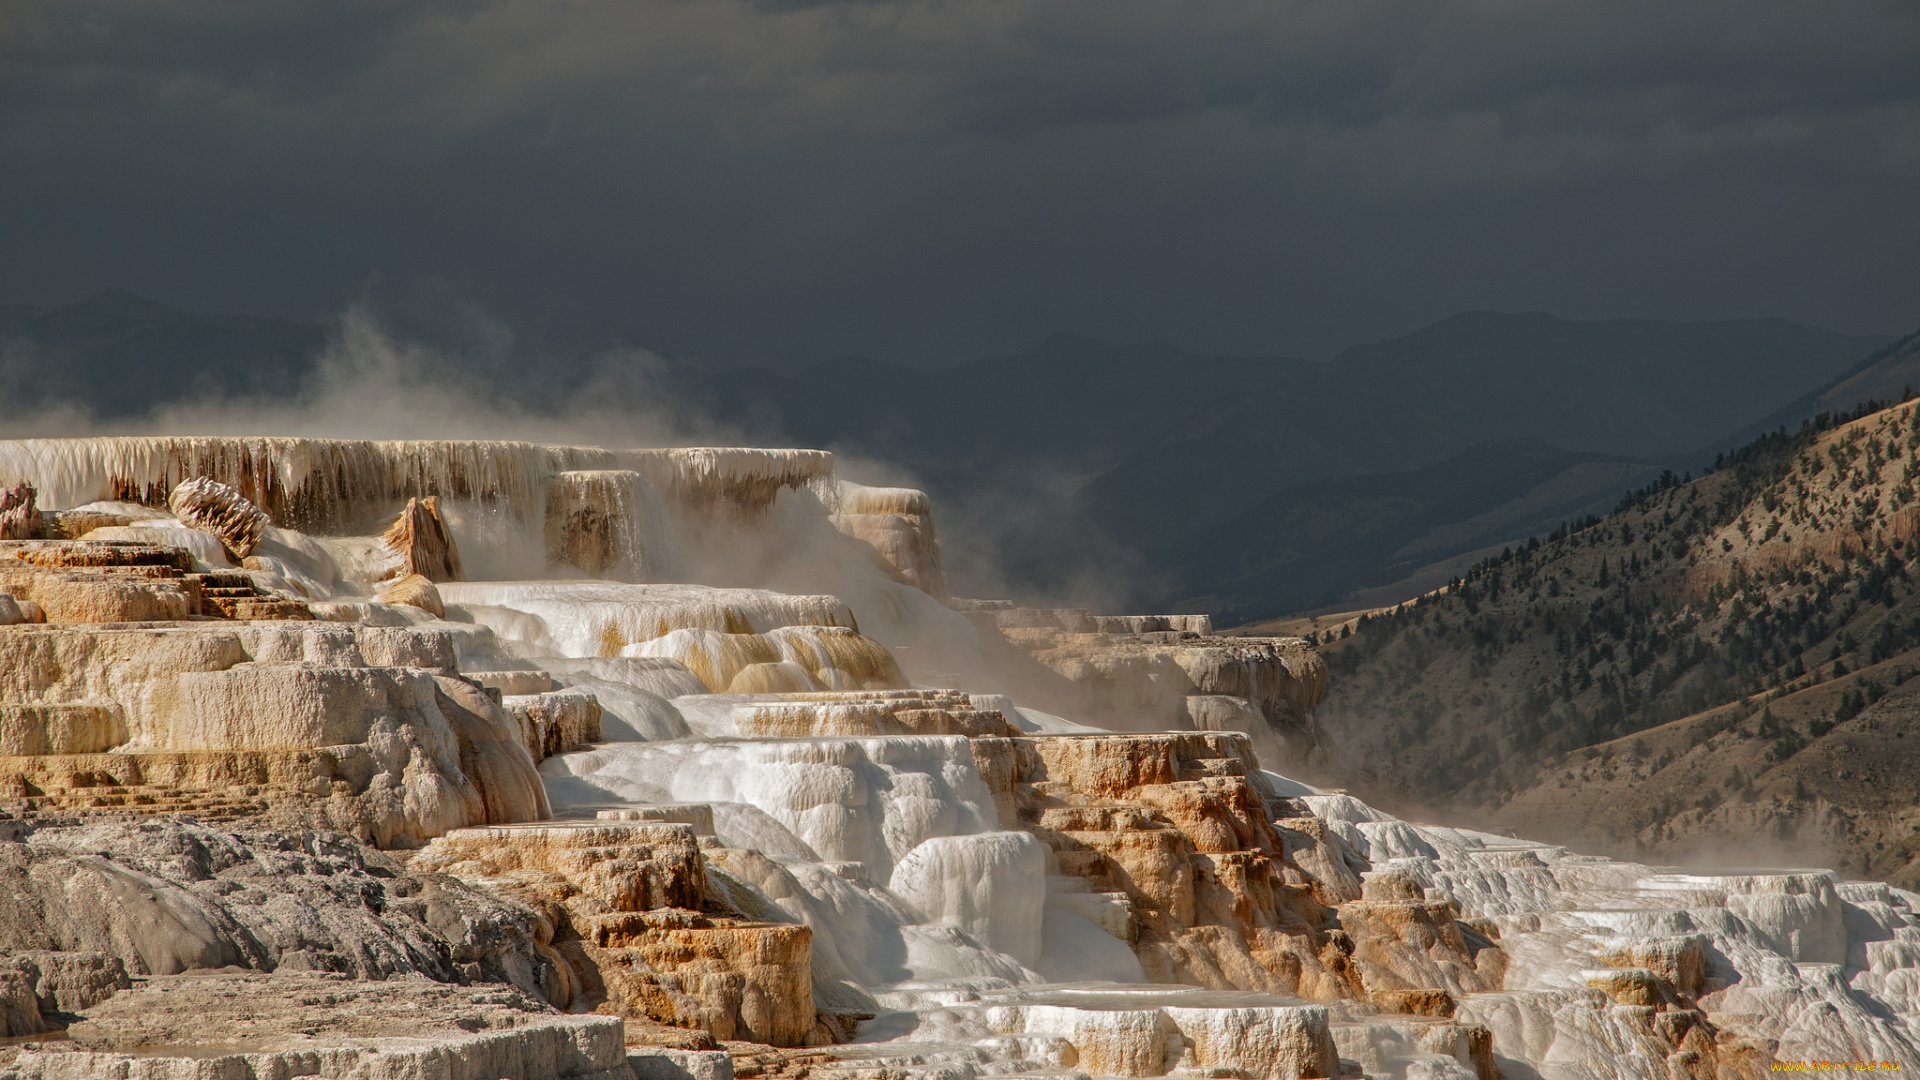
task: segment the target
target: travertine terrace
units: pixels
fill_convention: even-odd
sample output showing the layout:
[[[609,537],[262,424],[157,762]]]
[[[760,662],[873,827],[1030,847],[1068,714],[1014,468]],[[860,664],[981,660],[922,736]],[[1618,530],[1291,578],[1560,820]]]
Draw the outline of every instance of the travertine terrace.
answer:
[[[1775,1060],[1920,1060],[1920,897],[1814,870],[1699,874],[1608,861],[1512,838],[1404,822],[1285,774],[1340,739],[1313,721],[1328,669],[1304,641],[1216,638],[1203,615],[1104,616],[950,597],[926,495],[848,484],[817,450],[610,450],[509,443],[180,438],[0,442],[0,1007],[5,1077],[804,1077],[970,1080],[981,1076],[1565,1078],[1758,1076]]]

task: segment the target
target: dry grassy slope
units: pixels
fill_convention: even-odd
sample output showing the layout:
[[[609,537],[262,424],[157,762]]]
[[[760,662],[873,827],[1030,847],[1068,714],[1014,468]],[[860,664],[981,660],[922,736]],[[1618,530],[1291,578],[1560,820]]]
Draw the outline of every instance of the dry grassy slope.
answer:
[[[1366,621],[1326,647],[1335,673],[1320,723],[1342,743],[1325,771],[1371,799],[1414,812],[1425,806],[1513,825],[1542,839],[1569,839],[1642,857],[1794,858],[1920,885],[1914,828],[1920,813],[1920,576],[1909,566],[1920,531],[1920,412],[1907,403],[1822,431],[1762,440],[1740,451],[1729,468],[1646,496],[1599,523],[1477,568],[1464,584]]]
[[[1501,806],[1496,819],[1519,833],[1637,857],[1719,865],[1760,864],[1819,864],[1913,888],[1920,883],[1920,676],[1919,649],[1850,675],[1771,699],[1737,702],[1561,758],[1545,767],[1542,779]],[[1832,723],[1852,694],[1855,701],[1883,692],[1884,696],[1850,719]]]

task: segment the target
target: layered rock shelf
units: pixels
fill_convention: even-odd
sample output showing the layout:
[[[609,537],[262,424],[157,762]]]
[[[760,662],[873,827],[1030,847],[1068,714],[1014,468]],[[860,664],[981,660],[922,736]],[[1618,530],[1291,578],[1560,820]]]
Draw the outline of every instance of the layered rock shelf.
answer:
[[[949,597],[932,505],[922,492],[846,483],[817,450],[618,450],[520,444],[193,438],[0,442],[0,1021],[0,1077],[591,1077],[603,1080],[971,1080],[991,1076],[1541,1080],[1757,1077],[1778,1060],[1920,1061],[1920,897],[1814,870],[1701,873],[1614,862],[1508,837],[1409,822],[1287,776],[1340,739],[1314,721],[1328,668],[1304,640],[1218,637],[1204,615],[1106,615]]]

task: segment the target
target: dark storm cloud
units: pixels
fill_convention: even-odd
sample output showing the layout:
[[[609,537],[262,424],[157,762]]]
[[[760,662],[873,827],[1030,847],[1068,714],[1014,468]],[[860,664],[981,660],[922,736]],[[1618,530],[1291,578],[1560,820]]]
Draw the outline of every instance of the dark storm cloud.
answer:
[[[1783,315],[1878,330],[1914,320],[1914,183],[1920,180],[1920,10],[1906,0],[1626,0],[1614,3],[1511,0],[700,0],[455,3],[16,2],[0,11],[0,192],[11,200],[0,234],[22,257],[0,272],[0,291],[19,295],[126,283],[217,307],[325,308],[378,272],[451,278],[484,298],[574,326],[697,353],[776,360],[856,349],[946,357],[1064,329],[1244,350],[1303,348],[1399,329],[1461,307],[1549,306],[1573,315]]]

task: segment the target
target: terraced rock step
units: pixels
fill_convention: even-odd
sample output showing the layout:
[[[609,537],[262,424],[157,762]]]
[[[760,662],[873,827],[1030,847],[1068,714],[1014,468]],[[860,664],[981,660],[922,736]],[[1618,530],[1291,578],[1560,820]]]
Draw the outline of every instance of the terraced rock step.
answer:
[[[205,822],[227,822],[267,816],[274,801],[299,799],[302,793],[289,789],[274,790],[271,795],[260,786],[183,788],[160,785],[55,787],[42,791],[17,776],[0,779],[0,813],[17,818],[95,816],[188,816]]]
[[[631,1080],[620,1021],[611,1017],[563,1015],[507,986],[459,987],[413,979],[361,982],[326,973],[217,973],[155,977],[90,1009],[68,1031],[68,1040],[25,1045],[10,1066],[0,1069],[0,1080],[97,1080],[104,1077],[138,1077],[144,1080],[275,1080],[295,1076],[360,1080],[366,1078],[432,1077],[455,1080]]]
[[[1282,996],[1170,986],[1080,984],[1053,988],[987,990],[979,993],[905,989],[879,995],[883,1004],[902,1011],[877,1021],[883,1027],[909,1014],[937,1016],[914,1035],[883,1043],[833,1049],[835,1062],[813,1072],[851,1080],[971,1078],[1005,1073],[1059,1073],[1140,1078],[1165,1076],[1282,1080],[1398,1073],[1416,1062],[1421,1075],[1466,1080],[1500,1080],[1489,1031],[1479,1024],[1381,1014],[1358,1002],[1310,1003]]]

